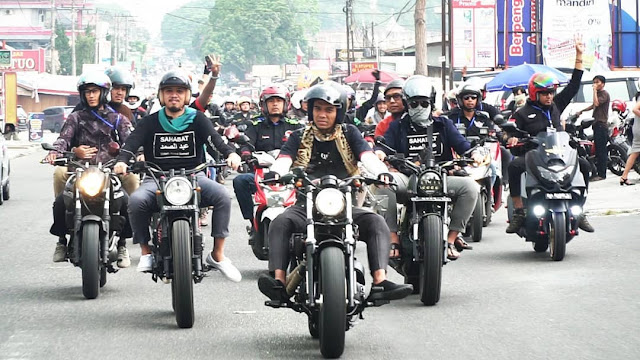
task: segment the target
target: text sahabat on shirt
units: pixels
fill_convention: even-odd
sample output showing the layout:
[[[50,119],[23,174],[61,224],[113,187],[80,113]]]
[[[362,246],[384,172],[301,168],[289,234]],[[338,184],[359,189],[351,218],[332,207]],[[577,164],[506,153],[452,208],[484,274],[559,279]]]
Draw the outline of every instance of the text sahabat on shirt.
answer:
[[[196,143],[195,134],[192,130],[178,135],[169,133],[155,133],[153,144],[155,158],[161,159],[174,158],[192,158],[196,157]]]
[[[428,139],[427,134],[418,134],[414,135],[408,135],[409,152],[409,156],[413,158],[419,156],[420,152],[425,149]],[[432,147],[433,155],[437,158],[443,154],[443,145],[438,132],[433,134]]]

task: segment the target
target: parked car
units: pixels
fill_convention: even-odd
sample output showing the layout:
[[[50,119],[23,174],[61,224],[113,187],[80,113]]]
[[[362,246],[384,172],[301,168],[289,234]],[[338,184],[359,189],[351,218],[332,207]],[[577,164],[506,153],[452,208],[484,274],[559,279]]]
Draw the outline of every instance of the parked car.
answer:
[[[7,145],[4,137],[0,136],[0,205],[2,205],[4,201],[9,199],[10,195],[9,191],[9,187],[10,163]]]
[[[44,116],[43,126],[43,130],[49,130],[52,132],[60,132],[61,129],[69,114],[73,111],[74,107],[72,106],[53,106],[43,110]]]
[[[17,115],[18,123],[17,121],[18,128],[18,132],[27,130],[27,120],[28,116],[24,109],[23,109],[21,105],[17,105]]]

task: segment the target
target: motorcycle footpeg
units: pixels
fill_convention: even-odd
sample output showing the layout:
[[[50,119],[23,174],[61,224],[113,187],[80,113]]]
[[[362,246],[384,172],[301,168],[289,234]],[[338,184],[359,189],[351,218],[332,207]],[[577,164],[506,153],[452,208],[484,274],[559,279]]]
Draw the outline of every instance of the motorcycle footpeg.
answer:
[[[368,300],[366,306],[369,307],[379,307],[390,303],[390,300],[387,300],[380,299],[376,300]]]
[[[115,269],[112,265],[108,265],[110,266],[107,266],[107,272],[110,273],[116,273],[120,270],[116,268]]]
[[[265,305],[274,308],[289,307],[289,303],[276,300],[267,300],[269,301],[265,301]]]

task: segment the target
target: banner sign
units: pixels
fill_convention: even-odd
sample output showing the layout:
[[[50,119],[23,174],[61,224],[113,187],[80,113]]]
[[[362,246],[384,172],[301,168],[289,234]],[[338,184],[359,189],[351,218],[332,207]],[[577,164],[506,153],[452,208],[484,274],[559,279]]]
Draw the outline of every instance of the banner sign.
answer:
[[[35,71],[42,73],[46,71],[45,56],[45,50],[42,48],[34,50],[11,50],[10,64],[5,66],[4,62],[0,61],[0,69],[17,72],[28,71]]]
[[[7,67],[11,65],[11,51],[9,50],[0,50],[0,67]]]
[[[453,52],[452,63],[454,68],[494,68],[496,64],[495,48],[496,50],[496,24],[495,20],[496,16],[496,0],[452,0],[452,28]]]
[[[352,74],[363,70],[372,69],[376,69],[377,67],[377,62],[354,62],[352,63],[351,64],[351,72]]]
[[[29,121],[28,125],[29,131],[29,141],[36,142],[41,142],[43,138],[43,133],[42,122],[45,114],[37,114],[41,116],[36,117],[32,117]]]
[[[500,29],[497,35],[498,53],[499,56],[498,63],[510,66],[520,65],[526,63],[536,63],[536,45],[540,42],[537,33],[538,29],[539,15],[537,9],[541,0],[507,0],[507,1],[497,1],[497,7],[498,29]],[[505,40],[504,25],[505,21],[507,26],[506,31],[506,45]]]
[[[575,59],[575,49],[574,36],[578,30],[582,34],[586,49],[583,55],[583,64],[585,68],[594,71],[605,71],[610,69],[612,44],[610,14],[608,0],[557,0],[544,3],[543,16],[542,50],[545,64],[554,67],[560,67],[573,68]]]

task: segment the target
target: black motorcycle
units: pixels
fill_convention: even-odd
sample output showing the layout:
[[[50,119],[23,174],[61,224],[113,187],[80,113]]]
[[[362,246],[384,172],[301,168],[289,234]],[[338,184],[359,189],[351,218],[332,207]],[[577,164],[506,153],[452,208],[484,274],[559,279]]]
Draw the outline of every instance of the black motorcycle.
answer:
[[[524,225],[516,234],[533,243],[534,251],[543,252],[550,248],[550,257],[555,261],[560,261],[564,258],[566,250],[566,243],[578,234],[578,217],[582,214],[585,190],[585,182],[579,166],[577,144],[571,142],[570,135],[566,132],[559,132],[552,128],[548,128],[546,132],[540,132],[536,137],[532,137],[518,130],[513,122],[502,126],[510,135],[522,137],[515,148],[520,148],[525,150],[526,171],[523,175],[522,185],[522,195],[526,216]],[[508,213],[509,221],[513,216],[513,203],[509,196]]]
[[[190,170],[185,169],[164,171],[157,165],[150,162],[137,162],[131,166],[130,172],[145,174],[154,180],[158,188],[156,195],[159,212],[153,214],[151,223],[152,233],[152,279],[157,282],[158,278],[172,286],[172,303],[177,323],[180,328],[191,328],[194,322],[193,283],[200,283],[209,269],[203,265],[203,255],[204,243],[202,233],[198,221],[200,213],[200,190],[196,174],[204,171],[209,167],[221,168],[228,164],[202,164]]]
[[[376,137],[376,145],[384,147],[392,153],[386,159],[392,166],[409,177],[405,207],[407,216],[401,221],[400,234],[404,248],[412,251],[403,251],[404,255],[402,260],[398,263],[392,263],[395,269],[405,277],[405,283],[412,284],[415,292],[419,289],[421,303],[427,305],[434,305],[440,300],[442,268],[448,261],[446,253],[449,217],[449,209],[452,205],[452,200],[447,194],[447,182],[448,170],[456,166],[463,167],[472,160],[463,157],[455,160],[437,163],[421,154],[421,165],[417,165],[385,144],[383,137]]]
[[[368,301],[365,292],[365,280],[364,267],[355,257],[356,242],[358,238],[358,230],[352,219],[352,196],[354,191],[365,184],[383,185],[382,181],[356,176],[341,180],[333,175],[326,175],[316,180],[309,179],[302,169],[296,168],[292,174],[283,176],[280,180],[281,184],[295,183],[299,198],[306,198],[307,232],[293,234],[291,240],[291,260],[286,290],[293,297],[291,302],[266,301],[265,305],[276,308],[285,307],[307,314],[309,332],[315,338],[319,338],[322,356],[333,358],[341,356],[344,350],[345,332],[351,328],[367,306],[379,306],[390,302],[385,300]]]
[[[122,203],[126,199],[119,178],[111,171],[116,159],[94,165],[76,160],[73,152],[62,152],[62,156],[54,160],[54,165],[67,166],[71,169],[63,195],[66,212],[66,224],[71,233],[67,254],[69,261],[82,269],[82,293],[88,299],[95,299],[99,294],[99,289],[107,283],[107,272],[114,273],[118,271],[112,264],[117,261],[117,244],[125,222],[124,215],[119,213]],[[42,149],[50,151],[59,151],[49,143],[42,143]]]

